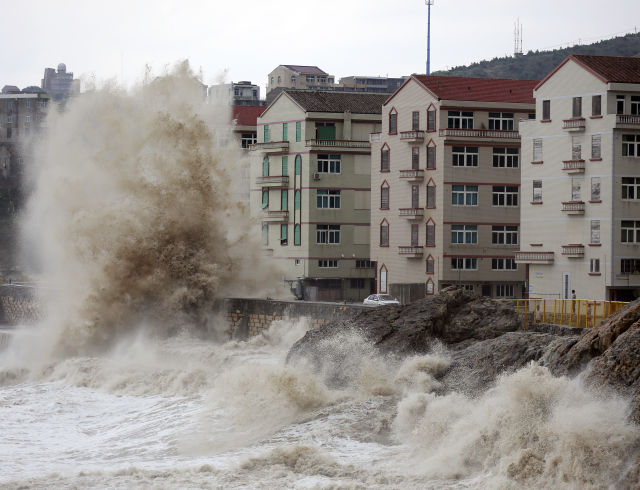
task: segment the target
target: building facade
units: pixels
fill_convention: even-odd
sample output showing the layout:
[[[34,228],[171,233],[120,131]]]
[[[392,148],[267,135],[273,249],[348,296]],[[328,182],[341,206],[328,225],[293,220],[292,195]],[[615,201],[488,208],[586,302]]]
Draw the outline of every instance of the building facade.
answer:
[[[266,102],[260,99],[260,87],[248,81],[241,81],[239,82],[233,82],[226,84],[211,85],[208,89],[208,96],[215,100],[230,101],[233,106],[264,106]]]
[[[571,298],[574,290],[578,298],[591,299],[632,300],[640,294],[640,58],[579,55],[572,55],[567,58],[535,88],[537,119],[521,125],[523,158],[522,175],[523,194],[521,247],[516,261],[526,267],[531,297]]]
[[[381,93],[392,94],[401,87],[408,77],[391,78],[387,77],[348,76],[340,79],[338,85],[341,90],[360,92]]]
[[[375,268],[369,259],[370,193],[371,167],[369,133],[380,130],[380,113],[385,95],[309,91],[283,91],[258,119],[258,142],[252,146],[254,157],[251,164],[251,203],[252,213],[261,224],[264,252],[286,265],[285,278],[273,278],[287,281],[296,297],[311,300],[361,300],[375,289]]]
[[[278,89],[317,90],[325,90],[335,88],[335,78],[316,66],[296,65],[280,65],[268,74],[267,87],[266,89],[267,95],[273,90]]]
[[[515,265],[515,254],[518,249],[520,220],[520,137],[518,131],[520,121],[534,114],[533,88],[538,81],[425,76],[413,75],[382,107],[382,132],[371,135],[372,149],[371,260],[377,263],[377,288],[379,292],[392,294],[405,303],[436,292],[445,286],[459,284],[484,295],[498,297],[521,297],[525,278],[524,268]]]
[[[56,70],[52,68],[45,68],[44,77],[41,83],[41,88],[47,92],[54,101],[61,101],[72,95],[76,95],[80,93],[80,80],[74,79],[73,72],[67,72],[65,63],[59,63]]]

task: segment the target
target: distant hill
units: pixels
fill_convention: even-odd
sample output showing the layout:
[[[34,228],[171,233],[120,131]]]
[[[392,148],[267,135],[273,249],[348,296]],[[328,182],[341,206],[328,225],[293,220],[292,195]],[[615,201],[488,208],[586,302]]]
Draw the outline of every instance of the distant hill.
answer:
[[[577,45],[567,48],[548,51],[531,51],[520,56],[496,58],[475,63],[468,66],[455,67],[447,71],[440,71],[431,73],[435,75],[462,76],[471,77],[494,78],[529,79],[542,79],[548,74],[565,58],[571,54],[588,54],[618,56],[640,56],[640,32],[610,39],[587,45]]]

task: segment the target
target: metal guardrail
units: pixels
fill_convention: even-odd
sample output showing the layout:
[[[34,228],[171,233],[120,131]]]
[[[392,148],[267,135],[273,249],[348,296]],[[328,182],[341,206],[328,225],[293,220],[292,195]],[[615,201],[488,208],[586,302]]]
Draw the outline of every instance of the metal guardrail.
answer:
[[[577,299],[519,299],[514,301],[516,312],[526,328],[533,323],[544,323],[586,328],[592,328],[628,304],[627,302],[621,302]]]
[[[444,137],[484,138],[503,139],[520,139],[520,134],[518,131],[506,130],[496,130],[474,129],[444,128],[439,130],[439,136]]]
[[[640,115],[635,115],[619,114],[621,115],[616,115],[616,123],[619,124],[640,124]]]

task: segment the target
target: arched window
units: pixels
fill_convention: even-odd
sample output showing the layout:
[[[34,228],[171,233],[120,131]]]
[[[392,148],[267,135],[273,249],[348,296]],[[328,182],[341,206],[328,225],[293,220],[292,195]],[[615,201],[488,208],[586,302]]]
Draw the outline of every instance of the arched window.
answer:
[[[436,241],[435,232],[436,230],[434,221],[431,218],[427,221],[426,226],[426,246],[429,247],[435,247],[436,245]]]
[[[300,155],[296,155],[295,160],[295,175],[301,175],[301,166],[302,164]]]
[[[393,107],[389,113],[389,121],[388,119],[389,127],[389,134],[397,134],[397,118],[398,120],[397,110]]]
[[[380,209],[384,210],[388,210],[390,201],[389,202],[390,194],[390,187],[386,180],[382,183],[382,185],[380,191],[381,191],[380,196]]]
[[[435,143],[431,139],[427,145],[427,170],[434,170],[436,167],[436,148]]]
[[[388,272],[386,266],[383,264],[380,269],[380,292],[383,293],[387,293],[387,288]]]
[[[300,224],[296,224],[294,228],[294,245],[301,245],[301,226]]]
[[[426,208],[431,209],[436,208],[436,189],[434,181],[430,179],[426,186],[427,191]]]
[[[263,163],[262,174],[263,177],[269,176],[269,161],[268,157],[265,156],[263,159]]]
[[[380,171],[382,172],[386,172],[390,171],[390,150],[387,144],[385,143],[381,149],[381,158]]]
[[[435,273],[435,263],[434,259],[432,255],[429,255],[426,260],[426,274],[430,275]]]
[[[430,278],[426,283],[425,294],[428,295],[433,295],[434,293],[434,284],[432,280]]]
[[[296,190],[294,196],[294,202],[295,210],[300,210],[301,208],[301,192],[300,190]]]
[[[380,247],[388,247],[389,245],[389,224],[385,218],[381,223],[380,226]]]

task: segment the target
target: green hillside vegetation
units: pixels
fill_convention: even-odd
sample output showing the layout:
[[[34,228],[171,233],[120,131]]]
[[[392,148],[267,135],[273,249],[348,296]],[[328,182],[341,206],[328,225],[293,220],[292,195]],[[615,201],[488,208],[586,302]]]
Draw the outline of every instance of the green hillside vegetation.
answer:
[[[531,51],[520,56],[496,58],[475,63],[468,66],[455,67],[447,71],[440,71],[431,73],[437,75],[492,78],[530,79],[537,80],[542,79],[548,74],[563,60],[571,54],[586,54],[620,56],[640,56],[640,32],[585,45],[577,45],[567,48],[548,51]]]

